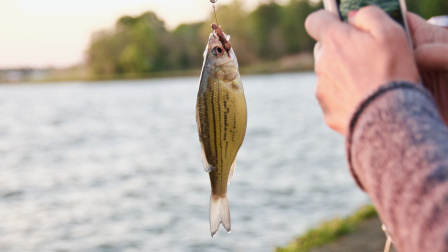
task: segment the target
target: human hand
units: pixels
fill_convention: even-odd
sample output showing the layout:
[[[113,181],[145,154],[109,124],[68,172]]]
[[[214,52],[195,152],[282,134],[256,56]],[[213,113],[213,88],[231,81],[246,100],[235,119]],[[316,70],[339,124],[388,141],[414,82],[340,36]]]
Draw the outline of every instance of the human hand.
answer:
[[[335,131],[345,135],[351,117],[359,103],[369,94],[382,85],[394,81],[407,81],[416,83],[420,80],[412,49],[409,45],[403,28],[376,6],[367,6],[354,13],[349,13],[349,24],[341,22],[337,16],[326,11],[321,10],[309,15],[305,23],[306,31],[318,42],[315,47],[315,70],[318,80],[316,91],[316,96],[323,111],[326,124]]]
[[[408,12],[407,18],[411,35],[415,49],[415,56],[422,79],[424,85],[434,96],[440,112],[446,124],[448,125],[448,30],[428,23],[425,20],[414,14]]]

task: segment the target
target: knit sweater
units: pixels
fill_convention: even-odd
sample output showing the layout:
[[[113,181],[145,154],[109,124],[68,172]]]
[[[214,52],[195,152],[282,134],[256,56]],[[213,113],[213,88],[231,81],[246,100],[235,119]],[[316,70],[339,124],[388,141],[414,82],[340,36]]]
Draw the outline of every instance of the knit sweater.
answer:
[[[367,192],[377,209],[381,219],[388,229],[396,249],[401,252],[421,252],[425,251],[438,252],[448,252],[448,129],[442,120],[432,96],[420,85],[403,82],[395,82],[383,86],[363,101],[351,119],[347,141],[347,154],[350,170],[358,185]]]

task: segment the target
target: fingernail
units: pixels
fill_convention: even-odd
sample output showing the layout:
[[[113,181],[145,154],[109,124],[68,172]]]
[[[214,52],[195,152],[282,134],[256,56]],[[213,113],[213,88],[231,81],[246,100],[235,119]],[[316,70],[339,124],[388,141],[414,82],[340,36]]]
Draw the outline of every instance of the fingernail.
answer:
[[[354,16],[355,17],[358,11],[359,10],[353,10],[349,12],[347,18],[349,19],[347,20],[351,20]]]

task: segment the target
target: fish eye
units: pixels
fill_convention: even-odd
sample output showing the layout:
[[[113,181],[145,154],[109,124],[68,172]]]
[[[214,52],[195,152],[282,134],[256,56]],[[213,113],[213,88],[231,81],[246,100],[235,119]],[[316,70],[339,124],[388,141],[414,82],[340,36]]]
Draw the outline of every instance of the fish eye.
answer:
[[[220,47],[220,46],[216,46],[212,49],[211,53],[215,56],[222,56],[223,52],[223,48]]]

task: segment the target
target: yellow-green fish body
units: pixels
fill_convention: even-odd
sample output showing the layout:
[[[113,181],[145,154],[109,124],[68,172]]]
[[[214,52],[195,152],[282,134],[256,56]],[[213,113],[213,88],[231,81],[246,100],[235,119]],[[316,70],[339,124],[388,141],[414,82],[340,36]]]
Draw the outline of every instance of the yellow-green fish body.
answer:
[[[221,42],[224,35],[219,27],[211,33],[208,44],[204,53],[204,61],[197,98],[196,115],[202,151],[202,156],[204,168],[209,174],[211,185],[210,214],[210,227],[212,238],[217,232],[221,223],[229,233],[231,228],[227,194],[227,186],[233,175],[237,153],[242,144],[245,135],[247,123],[247,109],[236,57],[232,49]]]

